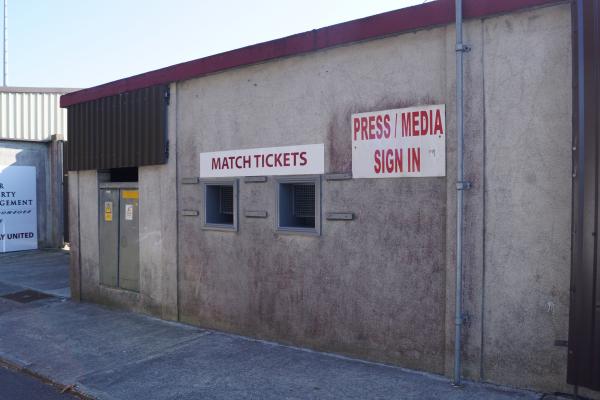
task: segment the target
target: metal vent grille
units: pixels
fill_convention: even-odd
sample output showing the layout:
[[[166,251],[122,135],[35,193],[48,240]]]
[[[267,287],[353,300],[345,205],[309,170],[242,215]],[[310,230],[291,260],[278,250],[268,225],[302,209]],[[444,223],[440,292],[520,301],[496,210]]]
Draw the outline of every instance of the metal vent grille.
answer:
[[[315,218],[315,184],[293,184],[293,216],[300,218]]]
[[[233,186],[220,186],[220,214],[233,215]]]

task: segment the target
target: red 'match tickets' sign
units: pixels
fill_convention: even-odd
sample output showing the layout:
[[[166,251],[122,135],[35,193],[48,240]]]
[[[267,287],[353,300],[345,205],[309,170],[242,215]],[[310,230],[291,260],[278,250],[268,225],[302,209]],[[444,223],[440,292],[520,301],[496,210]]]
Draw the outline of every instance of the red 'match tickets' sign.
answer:
[[[200,178],[206,178],[267,175],[291,175],[324,174],[324,144],[310,144],[306,145],[234,150],[200,153]]]

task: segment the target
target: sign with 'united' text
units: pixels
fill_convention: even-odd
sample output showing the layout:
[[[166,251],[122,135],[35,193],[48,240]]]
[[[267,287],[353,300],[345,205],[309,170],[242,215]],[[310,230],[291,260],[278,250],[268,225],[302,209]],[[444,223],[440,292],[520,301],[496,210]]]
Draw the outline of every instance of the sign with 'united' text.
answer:
[[[6,252],[33,249],[37,249],[37,214],[36,191],[36,168],[32,166],[0,166],[0,252]]]
[[[446,172],[445,148],[446,136],[445,113],[445,105],[430,105],[399,109],[353,114],[351,118],[352,130],[352,172],[354,178],[426,177],[444,177]]]
[[[200,153],[200,178],[272,175],[291,175],[324,174],[324,144],[310,144],[306,145],[249,149]]]

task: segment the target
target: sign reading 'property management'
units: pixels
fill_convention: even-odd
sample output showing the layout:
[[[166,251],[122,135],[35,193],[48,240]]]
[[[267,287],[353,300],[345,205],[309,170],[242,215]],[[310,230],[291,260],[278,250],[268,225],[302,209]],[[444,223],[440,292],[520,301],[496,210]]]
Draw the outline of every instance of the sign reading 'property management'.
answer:
[[[311,144],[305,145],[264,148],[236,150],[204,153],[200,153],[200,178],[247,176],[324,174],[324,144]]]
[[[446,136],[445,115],[445,105],[432,105],[357,114],[352,115],[352,170],[354,178],[424,177],[438,177],[445,176],[445,140]]]
[[[36,192],[36,168],[31,166],[0,166],[0,252],[6,252],[33,249],[37,249],[37,215]]]

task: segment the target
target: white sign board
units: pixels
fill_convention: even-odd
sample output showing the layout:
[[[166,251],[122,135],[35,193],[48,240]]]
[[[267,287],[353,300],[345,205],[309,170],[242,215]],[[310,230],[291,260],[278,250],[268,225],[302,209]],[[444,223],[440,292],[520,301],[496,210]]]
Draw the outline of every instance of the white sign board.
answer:
[[[37,214],[36,191],[36,169],[32,166],[0,166],[0,252],[7,252],[23,250],[37,249]]]
[[[445,111],[445,105],[432,105],[356,114],[351,116],[352,132],[352,172],[354,178],[426,177],[440,177],[445,176],[446,155],[445,146],[446,138]]]
[[[324,144],[311,144],[305,145],[237,150],[204,153],[200,153],[200,178],[272,175],[291,175],[324,174]]]
[[[133,220],[133,205],[131,204],[126,204],[125,206],[126,214],[125,219],[129,221]]]

